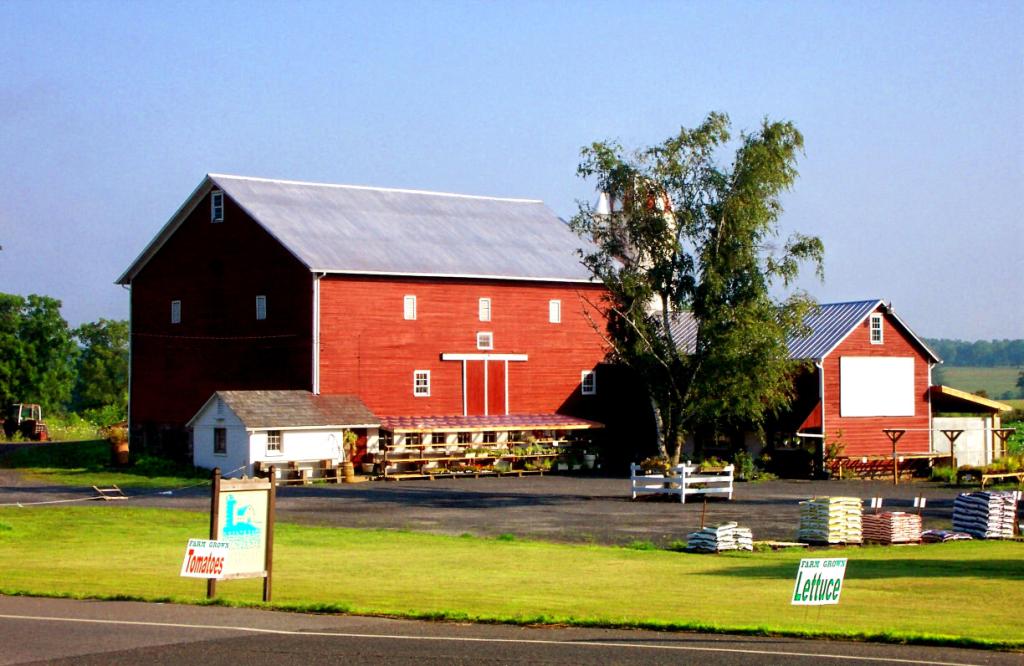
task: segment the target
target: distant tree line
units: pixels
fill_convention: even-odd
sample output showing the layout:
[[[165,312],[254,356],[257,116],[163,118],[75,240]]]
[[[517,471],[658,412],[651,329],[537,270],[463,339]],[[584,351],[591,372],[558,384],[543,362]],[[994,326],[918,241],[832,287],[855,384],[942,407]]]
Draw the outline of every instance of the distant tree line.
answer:
[[[0,408],[15,402],[40,403],[45,414],[75,412],[103,426],[126,418],[128,394],[128,321],[101,319],[72,329],[60,314],[61,302],[51,297],[36,295],[24,296],[0,293]]]
[[[1013,367],[1024,366],[1024,339],[1008,340],[982,340],[971,342],[959,340],[941,339],[925,339],[926,343],[943,359],[945,366],[975,366],[986,367],[1009,366]]]

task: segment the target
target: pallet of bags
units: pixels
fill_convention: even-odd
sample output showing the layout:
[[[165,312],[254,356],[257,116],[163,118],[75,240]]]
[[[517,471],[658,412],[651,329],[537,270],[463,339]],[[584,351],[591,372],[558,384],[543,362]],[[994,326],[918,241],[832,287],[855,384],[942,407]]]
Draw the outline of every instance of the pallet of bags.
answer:
[[[933,529],[922,532],[922,541],[926,543],[938,543],[950,541],[967,540],[972,540],[973,538],[970,534],[946,530],[937,530]]]
[[[706,527],[687,535],[687,549],[693,551],[707,553],[731,550],[742,550],[753,551],[752,531],[748,528],[739,526],[734,522],[728,522],[712,527]]]
[[[866,514],[862,516],[862,537],[865,542],[872,542],[885,544],[916,543],[921,540],[922,525],[920,515],[902,512],[884,512],[882,513]]]
[[[800,526],[798,531],[797,540],[806,543],[841,544],[858,544],[862,542],[862,506],[860,498],[848,497],[823,497],[800,502]]]
[[[1011,539],[1014,535],[1014,522],[1016,518],[1016,499],[1012,492],[982,492],[962,493],[954,500],[953,519],[953,530],[961,532],[965,532],[978,539]]]

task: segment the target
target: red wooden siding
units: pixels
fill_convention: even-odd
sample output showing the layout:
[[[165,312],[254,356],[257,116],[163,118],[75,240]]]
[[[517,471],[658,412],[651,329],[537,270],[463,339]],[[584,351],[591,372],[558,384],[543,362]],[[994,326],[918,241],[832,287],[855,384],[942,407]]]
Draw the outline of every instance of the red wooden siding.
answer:
[[[898,451],[904,453],[924,453],[929,451],[930,406],[928,397],[929,379],[929,358],[899,326],[891,316],[884,315],[884,344],[871,344],[869,337],[869,316],[846,337],[823,361],[824,375],[824,420],[826,437],[831,441],[841,433],[846,446],[845,454],[851,456],[891,454],[891,443],[883,432],[882,428],[901,428],[909,430],[899,442]],[[915,415],[908,417],[842,417],[840,413],[840,359],[844,356],[865,356],[914,357]]]
[[[605,356],[604,342],[583,313],[587,308],[596,322],[604,321],[586,301],[598,303],[604,288],[594,285],[535,283],[489,280],[430,279],[327,276],[321,280],[321,313],[320,388],[322,393],[357,393],[377,415],[454,415],[463,413],[462,361],[441,361],[442,353],[528,354],[528,362],[508,362],[508,397],[510,413],[555,412],[579,392],[580,370],[594,368]],[[482,414],[485,398],[489,409],[504,411],[504,363],[491,363],[488,373],[488,398],[483,394],[483,362],[466,362],[469,413]],[[413,370],[431,370],[431,397],[413,397]],[[417,319],[403,320],[403,296],[417,295]],[[562,300],[562,323],[554,324],[548,322],[548,302],[553,298]],[[493,331],[494,350],[478,351],[476,334],[480,331]],[[491,321],[479,322],[479,298],[490,297],[492,305]]]
[[[310,272],[230,200],[225,198],[225,221],[211,224],[208,195],[132,281],[132,360],[131,413],[133,428],[163,426],[181,429],[216,389],[311,389],[312,282]],[[267,319],[256,321],[256,295],[267,296]],[[181,324],[170,324],[171,300],[181,300]]]
[[[466,395],[465,397],[467,414],[483,414],[486,400],[484,373],[484,363],[480,361],[466,361],[465,373]]]
[[[489,361],[487,371],[487,394],[488,414],[505,414],[506,403],[505,382],[505,361]]]

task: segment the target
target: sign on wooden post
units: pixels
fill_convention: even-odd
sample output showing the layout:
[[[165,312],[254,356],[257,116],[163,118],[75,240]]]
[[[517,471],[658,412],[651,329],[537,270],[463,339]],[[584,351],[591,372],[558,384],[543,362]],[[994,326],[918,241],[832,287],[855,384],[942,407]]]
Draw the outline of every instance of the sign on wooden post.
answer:
[[[239,479],[221,479],[219,467],[213,471],[213,487],[211,497],[211,513],[210,540],[229,543],[230,556],[225,562],[220,579],[263,577],[263,602],[269,602],[271,597],[273,533],[276,493],[274,481],[276,470],[271,466],[269,478]],[[216,579],[209,579],[207,583],[208,599],[216,595]]]
[[[833,559],[801,559],[790,605],[830,605],[839,603],[848,558],[835,558]]]

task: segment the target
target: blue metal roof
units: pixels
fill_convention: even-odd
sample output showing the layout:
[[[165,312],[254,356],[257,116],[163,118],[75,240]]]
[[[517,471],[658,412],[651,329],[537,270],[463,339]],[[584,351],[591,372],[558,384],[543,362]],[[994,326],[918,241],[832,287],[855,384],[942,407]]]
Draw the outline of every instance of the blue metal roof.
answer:
[[[787,342],[790,359],[820,360],[830,352],[861,322],[881,305],[885,305],[881,299],[822,304],[804,318],[804,322],[810,330],[808,335],[790,338]],[[676,312],[670,316],[670,332],[675,343],[687,353],[693,353],[696,347],[697,324],[690,312]],[[888,314],[894,317],[912,338],[938,363],[941,359],[886,305]]]
[[[790,338],[787,342],[790,357],[794,359],[821,359],[836,346],[862,321],[881,304],[881,300],[871,300],[837,303],[821,304],[817,310],[810,313],[804,318],[804,323],[810,330],[807,336]]]

